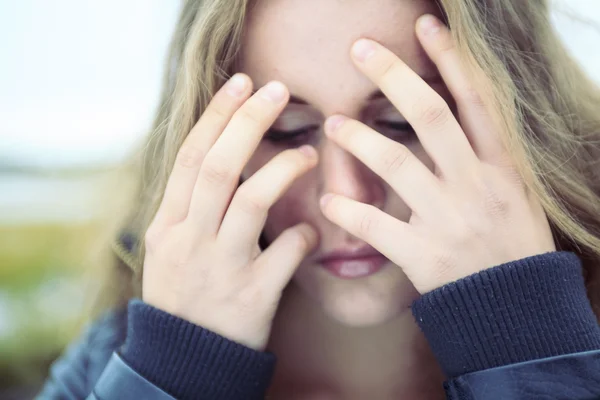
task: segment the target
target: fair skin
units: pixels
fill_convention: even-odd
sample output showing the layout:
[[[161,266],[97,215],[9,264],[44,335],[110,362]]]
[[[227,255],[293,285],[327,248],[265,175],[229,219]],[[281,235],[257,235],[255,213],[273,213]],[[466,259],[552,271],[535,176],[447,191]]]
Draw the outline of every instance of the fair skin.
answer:
[[[146,234],[143,297],[146,302],[257,350],[270,349],[280,357],[271,393],[286,399],[443,398],[440,372],[411,315],[410,303],[420,295],[486,268],[555,249],[548,223],[541,207],[524,188],[498,138],[500,134],[462,68],[446,27],[428,33],[416,20],[420,15],[438,11],[428,2],[381,0],[375,8],[371,2],[330,0],[316,1],[273,0],[257,2],[250,11],[240,62],[241,73],[219,91],[182,146],[159,209]],[[337,247],[369,243],[390,261],[373,275],[355,279],[339,279],[317,265],[319,256]],[[272,126],[282,132],[309,125],[316,126],[297,144],[274,143],[265,132]],[[391,129],[380,121],[409,122],[416,134]],[[262,252],[256,243],[263,229],[271,246]],[[290,92],[307,104],[288,104]],[[369,99],[379,89],[386,98]],[[259,89],[253,96],[251,81]]]
[[[285,132],[314,126],[318,128],[291,141],[275,142],[263,139],[244,170],[243,178],[250,177],[281,150],[308,143],[316,147],[320,163],[298,179],[270,210],[265,226],[265,235],[269,242],[287,228],[301,222],[308,222],[318,231],[320,239],[318,249],[300,264],[278,310],[268,348],[279,358],[272,390],[275,399],[304,399],[328,395],[341,399],[440,398],[442,376],[413,318],[409,306],[419,294],[401,269],[390,261],[376,274],[356,279],[339,279],[318,266],[318,258],[323,254],[339,247],[357,247],[363,241],[329,220],[319,206],[319,198],[329,192],[343,195],[351,199],[375,206],[400,220],[408,221],[411,210],[385,181],[352,154],[327,137],[323,130],[325,119],[333,114],[341,114],[376,126],[374,120],[407,121],[386,98],[368,99],[378,88],[352,62],[349,52],[353,42],[362,36],[372,38],[384,44],[422,76],[429,78],[430,85],[446,99],[452,100],[443,82],[415,36],[414,25],[420,14],[436,12],[436,7],[428,2],[385,0],[374,7],[369,2],[303,1],[259,1],[252,7],[247,22],[239,68],[259,87],[274,79],[283,82],[295,98],[302,99],[306,104],[289,103],[272,127]],[[414,134],[384,128],[382,132],[404,144],[431,169],[433,164]]]

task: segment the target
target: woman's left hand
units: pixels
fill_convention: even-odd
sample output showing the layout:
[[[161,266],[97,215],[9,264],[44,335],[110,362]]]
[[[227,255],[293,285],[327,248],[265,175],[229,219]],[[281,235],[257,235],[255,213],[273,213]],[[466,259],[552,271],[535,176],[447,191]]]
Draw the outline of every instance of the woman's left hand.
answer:
[[[436,18],[430,15],[419,18],[417,32],[424,49],[436,65],[456,103],[461,123],[457,121],[445,100],[393,53],[376,42],[365,39],[356,42],[352,50],[352,57],[356,66],[375,83],[413,127],[422,145],[435,164],[435,171],[431,171],[403,145],[386,137],[357,121],[339,115],[328,118],[325,128],[327,136],[355,156],[387,182],[413,211],[409,222],[401,221],[372,206],[338,195],[326,194],[320,202],[325,217],[370,244],[403,269],[418,291],[424,293],[451,282],[488,268],[519,259],[556,250],[547,218],[541,204],[525,186],[500,139],[501,132],[495,127],[480,95],[472,85],[461,63],[448,28]]]

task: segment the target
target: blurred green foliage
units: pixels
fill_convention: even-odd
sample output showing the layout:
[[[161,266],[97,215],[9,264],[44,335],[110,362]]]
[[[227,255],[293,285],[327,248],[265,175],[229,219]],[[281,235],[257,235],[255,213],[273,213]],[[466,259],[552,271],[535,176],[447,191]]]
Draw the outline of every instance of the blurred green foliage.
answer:
[[[97,228],[93,223],[78,224],[0,225],[0,390],[10,387],[39,385],[46,378],[48,365],[61,353],[64,348],[79,332],[84,315],[84,310],[93,281],[87,272],[93,272],[88,258],[90,245],[94,239]]]

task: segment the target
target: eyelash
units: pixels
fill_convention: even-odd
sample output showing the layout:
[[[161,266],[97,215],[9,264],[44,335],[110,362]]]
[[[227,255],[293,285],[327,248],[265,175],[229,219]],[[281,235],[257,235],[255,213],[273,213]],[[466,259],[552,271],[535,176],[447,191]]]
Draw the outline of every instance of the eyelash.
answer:
[[[319,128],[319,125],[311,125],[306,127],[294,130],[287,131],[270,128],[264,138],[265,139],[273,143],[278,144],[286,143],[287,144],[295,144],[301,141],[301,137]]]
[[[279,130],[270,128],[264,138],[274,144],[296,144],[302,140],[301,137],[319,128],[317,125],[311,125],[306,127],[289,131]],[[415,132],[411,125],[407,122],[396,122],[379,120],[374,122],[375,128],[387,128],[395,131],[396,132],[405,132],[401,135],[388,135],[392,137],[396,136],[401,136],[398,140],[410,141],[417,138]]]
[[[417,139],[416,133],[412,127],[408,122],[395,122],[391,121],[379,120],[380,121],[375,121],[374,125],[378,128],[388,128],[394,130],[396,134],[394,135],[389,135],[393,140],[396,136],[396,140],[410,141],[416,139]],[[397,135],[398,132],[402,132],[404,134]]]

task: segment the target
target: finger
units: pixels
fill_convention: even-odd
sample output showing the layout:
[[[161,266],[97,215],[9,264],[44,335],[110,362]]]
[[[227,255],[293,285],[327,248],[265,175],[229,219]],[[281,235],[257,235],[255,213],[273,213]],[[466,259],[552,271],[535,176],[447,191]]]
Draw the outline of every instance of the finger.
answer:
[[[497,131],[491,117],[486,108],[481,95],[473,85],[461,60],[450,31],[437,17],[428,14],[419,18],[417,22],[417,35],[430,59],[435,63],[439,72],[456,102],[459,113],[461,125],[475,152],[482,161],[492,162],[503,158],[504,149]]]
[[[212,148],[208,152],[201,167],[194,189],[192,204],[190,206],[190,223],[196,225],[199,234],[216,234],[219,228],[234,191],[238,184],[241,172],[258,145],[265,131],[271,126],[286,104],[289,94],[284,85],[278,82],[271,82],[261,89],[251,97],[237,110],[227,126]]]
[[[298,149],[289,149],[278,154],[264,166],[242,184],[237,190],[227,211],[218,234],[218,240],[226,241],[226,246],[232,249],[232,254],[249,255],[257,243],[267,217],[268,211],[271,207],[289,188],[297,178],[316,165],[317,161],[317,152],[310,146],[303,146]]]
[[[268,287],[283,290],[304,258],[309,255],[316,245],[318,241],[318,234],[315,229],[306,223],[302,223],[284,231],[280,235],[256,260],[253,267],[260,271],[260,282]]]
[[[405,146],[380,134],[359,121],[336,115],[328,118],[325,124],[325,133],[343,148],[354,155],[390,185],[395,192],[400,196],[412,211],[425,219],[432,219],[438,221],[446,215],[447,202],[443,195],[439,179]]]
[[[374,206],[365,204],[340,195],[328,194],[322,197],[320,204],[322,211],[328,219],[350,233],[368,243],[397,265],[403,268],[408,276],[411,269],[415,264],[415,256],[423,246],[414,231],[412,226],[389,215]]]
[[[478,165],[478,161],[464,133],[448,105],[441,96],[394,54],[390,51],[374,41],[366,39],[361,39],[355,43],[352,49],[352,57],[357,67],[378,86],[385,95],[412,126],[426,151],[444,176],[459,179]]]
[[[163,198],[155,219],[165,224],[170,224],[182,221],[188,214],[192,194],[199,170],[205,155],[221,133],[234,113],[249,96],[253,84],[245,74],[236,74],[217,92],[197,122],[187,136],[177,154],[174,166],[168,180]]]

